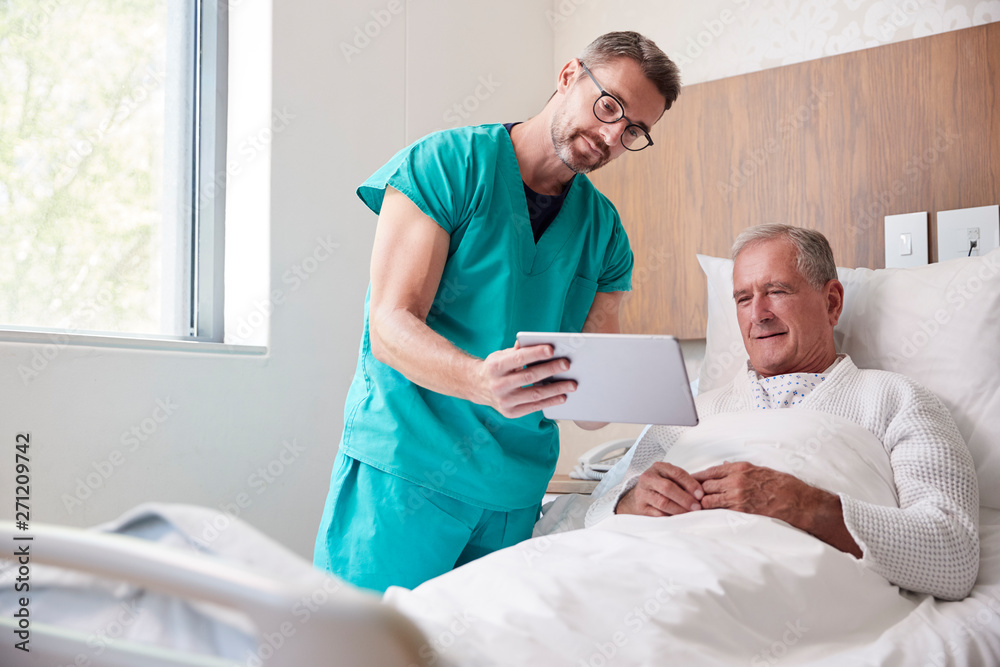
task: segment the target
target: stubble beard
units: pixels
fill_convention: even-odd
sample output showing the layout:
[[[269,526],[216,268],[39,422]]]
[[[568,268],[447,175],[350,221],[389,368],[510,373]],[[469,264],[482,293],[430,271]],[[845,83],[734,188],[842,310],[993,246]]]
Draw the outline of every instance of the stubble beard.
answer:
[[[553,117],[551,125],[551,138],[557,157],[571,170],[575,173],[584,174],[589,173],[607,164],[611,159],[610,151],[603,147],[603,142],[599,138],[587,137],[603,152],[603,156],[593,163],[589,163],[580,155],[575,152],[573,144],[577,138],[584,135],[583,131],[571,129],[565,119],[565,113],[559,113]]]

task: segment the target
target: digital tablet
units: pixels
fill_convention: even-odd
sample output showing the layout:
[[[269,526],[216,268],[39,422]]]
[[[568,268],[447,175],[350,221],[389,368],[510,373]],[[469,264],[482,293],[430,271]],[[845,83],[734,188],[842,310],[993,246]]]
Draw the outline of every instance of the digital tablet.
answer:
[[[570,370],[552,377],[550,381],[569,379],[577,381],[577,390],[568,394],[566,403],[543,409],[544,416],[551,419],[692,426],[699,423],[679,343],[673,336],[536,332],[519,332],[516,337],[521,347],[548,344],[554,347],[554,358],[567,358],[570,362]]]

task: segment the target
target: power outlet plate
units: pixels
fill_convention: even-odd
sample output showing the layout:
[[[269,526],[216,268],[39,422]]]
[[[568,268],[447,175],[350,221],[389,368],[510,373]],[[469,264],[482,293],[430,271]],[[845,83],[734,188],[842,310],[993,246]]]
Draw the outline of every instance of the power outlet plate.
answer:
[[[885,247],[885,268],[903,268],[924,265],[928,264],[928,212],[891,215],[885,216],[884,223]]]
[[[969,256],[971,242],[978,232],[978,240],[971,252],[971,256],[981,256],[1000,246],[1000,205],[978,207],[937,212],[937,245],[939,262]]]

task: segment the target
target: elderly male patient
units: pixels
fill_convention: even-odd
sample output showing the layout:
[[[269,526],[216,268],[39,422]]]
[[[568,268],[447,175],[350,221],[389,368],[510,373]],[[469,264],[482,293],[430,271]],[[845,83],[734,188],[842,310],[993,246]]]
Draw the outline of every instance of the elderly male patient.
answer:
[[[979,559],[977,483],[972,458],[949,412],[929,390],[901,375],[885,371],[858,369],[847,355],[836,353],[833,331],[842,310],[844,292],[827,239],[819,232],[783,225],[764,225],[747,229],[734,243],[733,293],[743,340],[750,359],[746,368],[729,385],[698,396],[697,407],[702,416],[762,410],[813,410],[843,418],[875,435],[885,448],[899,507],[876,504],[807,484],[792,474],[734,459],[700,470],[685,470],[662,460],[686,429],[654,425],[640,440],[620,486],[609,491],[592,505],[585,520],[588,527],[614,513],[665,517],[698,510],[726,509],[780,519],[855,557],[899,587],[948,599],[961,599],[969,594],[977,576]],[[817,456],[838,457],[837,445],[817,451]]]

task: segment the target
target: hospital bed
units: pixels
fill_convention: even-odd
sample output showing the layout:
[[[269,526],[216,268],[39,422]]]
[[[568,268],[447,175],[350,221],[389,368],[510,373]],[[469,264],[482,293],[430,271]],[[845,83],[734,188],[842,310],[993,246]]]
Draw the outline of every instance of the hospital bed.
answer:
[[[6,596],[0,627],[0,665],[106,665],[110,667],[218,667],[254,664],[303,665],[384,665],[393,667],[425,664],[418,651],[425,641],[413,623],[378,599],[323,574],[235,518],[203,508],[149,504],[136,508],[101,532],[33,524],[26,533],[16,530],[12,521],[0,525],[0,541],[15,548],[26,545],[29,591],[11,595],[19,564],[1,572]],[[195,526],[223,525],[229,539],[220,549],[192,548],[198,542]],[[96,590],[90,577],[61,573],[45,566],[56,566],[131,585]],[[26,638],[28,653],[16,648]],[[18,637],[16,630],[24,628],[28,634]]]
[[[839,350],[850,354],[858,366],[903,372],[933,390],[951,410],[975,460],[980,490],[981,565],[975,588],[965,600],[949,602],[900,590],[838,551],[778,521],[720,510],[684,515],[660,523],[616,516],[589,530],[578,530],[590,497],[568,496],[558,509],[549,508],[534,539],[486,557],[410,590],[391,588],[381,601],[325,575],[233,519],[226,538],[204,546],[194,543],[182,515],[210,510],[161,507],[125,518],[111,529],[142,533],[143,520],[155,538],[176,533],[174,543],[141,543],[151,534],[126,536],[59,528],[37,529],[31,562],[78,567],[104,576],[129,579],[140,587],[103,592],[108,601],[142,598],[147,590],[192,597],[191,606],[173,609],[161,626],[180,629],[185,613],[221,629],[202,638],[200,654],[180,655],[185,640],[161,639],[159,645],[140,647],[128,640],[102,642],[103,654],[95,656],[93,635],[43,626],[43,609],[33,610],[32,647],[49,662],[28,662],[11,648],[11,602],[6,578],[1,594],[0,664],[70,664],[79,654],[108,665],[322,664],[549,665],[670,664],[703,665],[1000,665],[1000,326],[1000,250],[987,255],[905,270],[839,269],[845,288],[845,309],[835,333]],[[744,360],[731,299],[731,263],[725,259],[700,257],[710,287],[706,354],[699,379],[701,392],[723,384],[737,371]],[[330,590],[306,622],[300,623],[303,602],[319,590]],[[273,632],[284,623],[293,624],[280,648]],[[218,605],[245,610],[242,622],[218,610]],[[9,545],[16,531],[5,523],[0,538]],[[52,578],[53,590],[80,584]],[[77,602],[69,597],[53,604],[71,610]],[[615,483],[614,469],[597,492]],[[246,553],[256,554],[257,562],[240,562]]]

